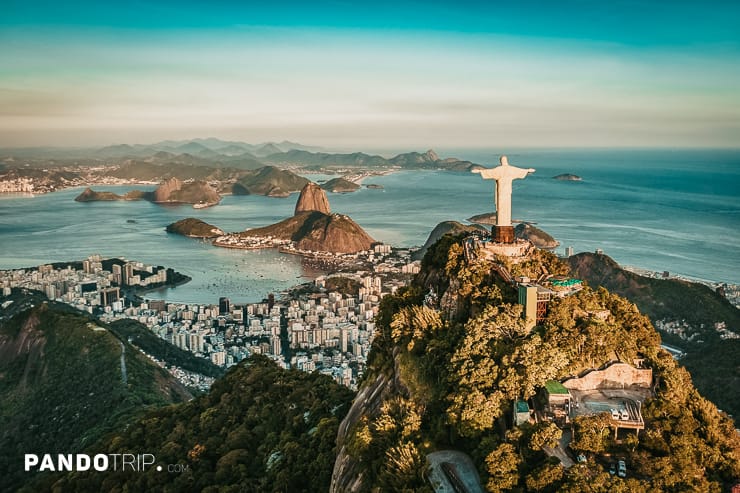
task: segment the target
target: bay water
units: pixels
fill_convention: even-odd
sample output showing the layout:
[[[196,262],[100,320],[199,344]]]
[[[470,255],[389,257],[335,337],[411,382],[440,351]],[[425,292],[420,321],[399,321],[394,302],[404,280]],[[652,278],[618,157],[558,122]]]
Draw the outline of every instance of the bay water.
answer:
[[[515,166],[536,168],[536,173],[513,183],[513,218],[534,223],[561,242],[560,252],[572,245],[576,252],[601,249],[621,264],[719,282],[740,283],[740,152],[728,150],[508,150],[509,162]],[[189,206],[162,206],[143,201],[78,203],[73,200],[83,189],[69,189],[33,197],[0,195],[0,269],[28,267],[51,262],[78,260],[97,252],[107,257],[118,256],[173,268],[194,278],[184,285],[151,293],[147,296],[181,302],[214,303],[223,295],[237,302],[254,302],[318,275],[299,258],[272,250],[245,251],[216,248],[207,242],[165,233],[165,226],[184,217],[196,217],[230,232],[271,224],[292,215],[297,197],[226,196],[217,207],[196,210]],[[362,189],[350,194],[328,194],[332,211],[349,215],[375,239],[398,247],[420,246],[437,223],[447,220],[465,221],[469,216],[494,211],[494,182],[471,173],[440,171],[402,171],[365,179],[364,184],[382,184],[383,189]],[[446,150],[440,153],[495,167],[502,150]],[[146,186],[99,186],[93,188],[121,193],[131,189],[154,189]],[[558,181],[553,176],[563,173],[579,175],[583,181]],[[306,175],[316,181],[328,176]]]

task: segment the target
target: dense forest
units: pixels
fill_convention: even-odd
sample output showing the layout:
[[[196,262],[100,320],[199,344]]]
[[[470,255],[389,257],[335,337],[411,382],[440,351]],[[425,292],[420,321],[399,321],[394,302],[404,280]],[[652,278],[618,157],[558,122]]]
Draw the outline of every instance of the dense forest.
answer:
[[[740,442],[731,420],[695,390],[688,372],[660,347],[660,338],[648,319],[631,302],[604,289],[584,289],[575,295],[551,301],[545,320],[529,332],[521,319],[521,307],[514,303],[515,292],[499,279],[490,261],[466,262],[459,238],[446,236],[426,253],[420,275],[410,287],[384,299],[378,319],[380,333],[375,340],[366,385],[381,373],[396,383],[394,392],[384,393],[376,412],[368,405],[345,438],[345,460],[355,461],[350,473],[364,475],[360,491],[431,491],[425,480],[426,454],[441,449],[457,449],[471,455],[487,491],[718,491],[736,482],[740,476]],[[633,433],[615,440],[604,414],[575,419],[571,449],[587,461],[567,469],[542,450],[557,443],[562,431],[551,422],[511,426],[511,410],[514,399],[532,399],[548,380],[558,380],[613,361],[631,362],[639,357],[654,372],[656,394],[642,407],[647,429],[638,437]],[[544,270],[558,274],[570,270],[553,255],[541,250],[527,262],[508,267],[516,274],[531,275]],[[608,462],[615,457],[624,458],[631,472],[626,480],[608,473]]]
[[[90,449],[88,453],[152,453],[163,470],[152,467],[143,472],[82,472],[46,476],[27,491],[49,490],[68,492],[131,491],[276,492],[327,491],[335,456],[335,443],[339,423],[347,412],[353,393],[324,375],[282,369],[264,356],[256,355],[231,368],[224,377],[216,381],[209,394],[199,397],[188,403],[157,409],[125,428],[114,433]],[[179,465],[179,472],[168,472],[169,465]]]
[[[684,321],[691,327],[689,339],[666,333],[661,334],[666,343],[683,349],[686,355],[680,362],[690,371],[695,385],[704,395],[730,414],[740,420],[740,391],[729,392],[725,389],[740,389],[740,339],[722,339],[714,327],[715,322],[724,322],[728,328],[737,333],[740,329],[740,311],[721,295],[703,284],[674,279],[658,279],[641,276],[623,269],[612,259],[605,255],[582,253],[567,259],[576,277],[586,280],[593,287],[603,287],[630,300],[655,323],[660,320]]]
[[[66,453],[80,451],[90,446],[111,430],[122,427],[146,409],[191,399],[190,393],[167,372],[88,315],[61,303],[50,302],[40,293],[16,290],[5,302],[13,302],[0,311],[0,491],[12,491],[33,477],[22,469],[24,453]],[[122,375],[122,361],[125,361],[126,374]]]

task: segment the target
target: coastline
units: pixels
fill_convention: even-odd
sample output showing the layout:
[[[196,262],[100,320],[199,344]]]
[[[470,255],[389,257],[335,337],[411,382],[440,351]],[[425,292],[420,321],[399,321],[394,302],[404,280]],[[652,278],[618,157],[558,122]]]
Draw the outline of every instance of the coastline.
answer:
[[[669,270],[672,275],[717,283],[739,284],[734,260],[737,249],[737,233],[727,232],[726,241],[718,242],[712,231],[726,227],[737,210],[723,195],[678,196],[675,187],[646,195],[652,189],[651,182],[613,189],[622,182],[608,174],[609,181],[598,181],[594,170],[587,174],[584,167],[570,164],[574,158],[568,153],[568,167],[589,178],[583,187],[562,187],[549,178],[561,165],[556,162],[537,180],[533,178],[517,195],[521,205],[514,204],[514,214],[525,219],[536,219],[539,226],[566,245],[573,245],[577,251],[593,251],[600,248],[622,265],[631,265],[654,271]],[[179,258],[165,254],[164,259],[182,260],[180,265],[198,265],[195,256],[153,234],[154,229],[191,215],[231,231],[242,231],[245,219],[251,225],[269,224],[289,214],[285,201],[266,201],[261,197],[225,197],[220,206],[192,214],[196,209],[168,205],[155,209],[131,203],[109,207],[82,207],[69,201],[82,184],[60,194],[42,194],[33,201],[11,194],[2,194],[2,208],[11,214],[3,233],[5,266],[19,267],[55,258],[54,249],[58,241],[65,247],[59,258],[74,258],[92,251],[155,259],[158,251],[174,246]],[[407,246],[422,243],[436,223],[447,220],[463,220],[475,213],[492,209],[490,185],[471,174],[430,171],[404,171],[377,178],[377,182],[385,185],[385,193],[337,194],[333,208],[347,213],[370,231],[374,237],[397,246]],[[687,206],[686,200],[695,212],[689,219],[696,227],[678,226],[669,230],[654,222],[672,212],[674,206]],[[137,186],[143,189],[152,182],[138,180],[112,186],[110,190],[120,194]],[[613,216],[600,197],[599,193],[608,193],[615,206],[627,207],[623,214]],[[628,199],[642,198],[656,207],[637,212]],[[577,228],[571,203],[590,204],[579,216]],[[140,224],[134,230],[119,226],[134,215]],[[548,193],[548,206],[531,198]],[[709,215],[711,207],[720,207],[723,214]],[[127,244],[114,247],[119,235]],[[703,242],[698,249],[694,238],[700,238]],[[210,259],[212,270],[218,261]],[[590,153],[582,159],[592,161]]]
[[[724,292],[724,297],[736,308],[740,309],[740,284],[736,284],[728,282],[722,282],[689,276],[679,273],[671,273],[666,277],[663,272],[660,272],[633,266],[625,265],[621,267],[625,270],[644,277],[662,280],[673,280],[697,284],[702,284],[715,291],[722,289]]]

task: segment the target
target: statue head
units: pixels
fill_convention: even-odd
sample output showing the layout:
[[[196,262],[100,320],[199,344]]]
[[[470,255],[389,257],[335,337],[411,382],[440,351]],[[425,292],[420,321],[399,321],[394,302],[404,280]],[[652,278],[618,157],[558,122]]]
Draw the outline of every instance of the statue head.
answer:
[[[500,158],[500,165],[503,166],[509,166],[508,159],[506,155],[502,155]]]

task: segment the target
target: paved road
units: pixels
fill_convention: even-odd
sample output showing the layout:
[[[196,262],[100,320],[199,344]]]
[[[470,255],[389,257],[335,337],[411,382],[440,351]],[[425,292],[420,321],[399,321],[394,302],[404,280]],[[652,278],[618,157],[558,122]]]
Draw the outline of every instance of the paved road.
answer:
[[[567,454],[566,449],[571,440],[572,436],[571,432],[568,430],[564,430],[558,445],[554,448],[548,447],[543,447],[543,451],[548,455],[553,457],[557,457],[565,468],[569,468],[576,464],[574,462]]]
[[[442,450],[427,455],[427,460],[429,467],[427,471],[427,479],[436,493],[483,493],[477,471],[469,456],[459,451],[449,450]]]

